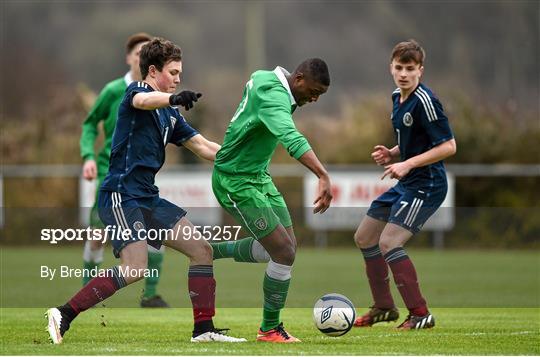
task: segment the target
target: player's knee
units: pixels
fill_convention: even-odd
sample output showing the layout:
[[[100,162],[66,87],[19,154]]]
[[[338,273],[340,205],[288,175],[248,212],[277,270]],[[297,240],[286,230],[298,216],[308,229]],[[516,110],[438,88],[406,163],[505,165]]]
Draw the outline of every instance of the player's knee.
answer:
[[[377,237],[373,237],[366,233],[367,232],[360,231],[356,231],[354,235],[354,241],[357,247],[361,249],[368,248],[376,244],[377,240]]]
[[[298,243],[297,245],[297,240],[294,233],[294,230],[292,230],[292,226],[291,228],[287,228],[287,233],[289,236],[289,237],[293,244],[295,250],[296,250]]]
[[[398,246],[395,241],[396,240],[391,238],[393,237],[383,235],[380,240],[379,243],[379,247],[383,255],[387,253]]]
[[[361,232],[356,231],[353,236],[355,244],[358,248],[363,248],[364,241],[363,239],[363,235],[359,233]]]
[[[296,253],[296,247],[294,243],[292,242],[288,242],[285,244],[283,244],[279,252],[279,261],[275,261],[278,263],[291,266],[294,262]]]
[[[146,254],[145,255],[135,256],[123,256],[122,263],[122,265],[126,266],[130,266],[140,268],[146,268],[148,262],[148,258]]]
[[[213,249],[211,245],[207,242],[205,240],[203,247],[203,254],[205,258],[212,260],[213,258]]]
[[[201,239],[200,244],[196,245],[193,249],[188,252],[187,253],[187,254],[191,261],[200,262],[205,262],[209,261],[210,262],[214,259],[212,258],[213,254],[213,250],[209,243]]]

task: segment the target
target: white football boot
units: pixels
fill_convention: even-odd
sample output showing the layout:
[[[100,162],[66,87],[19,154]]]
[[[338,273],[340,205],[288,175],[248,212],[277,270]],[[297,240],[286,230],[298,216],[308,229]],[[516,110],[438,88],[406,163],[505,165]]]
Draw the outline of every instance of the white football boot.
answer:
[[[199,343],[202,342],[206,343],[207,342],[227,342],[231,343],[244,342],[248,341],[244,338],[236,338],[225,334],[224,331],[229,329],[220,329],[214,328],[212,330],[191,338],[191,342]]]
[[[57,308],[51,308],[46,311],[45,316],[48,320],[48,324],[46,330],[49,334],[49,341],[53,344],[58,344],[62,343],[64,333],[69,329],[70,325],[66,318],[63,317],[61,311]]]

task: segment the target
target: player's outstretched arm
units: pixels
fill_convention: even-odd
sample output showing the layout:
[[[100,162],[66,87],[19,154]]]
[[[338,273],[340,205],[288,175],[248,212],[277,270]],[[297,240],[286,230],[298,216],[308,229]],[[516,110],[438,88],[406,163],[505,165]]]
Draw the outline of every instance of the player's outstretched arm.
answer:
[[[316,213],[324,213],[329,207],[332,199],[331,186],[330,178],[326,170],[313,151],[314,150],[308,150],[298,159],[301,163],[309,169],[319,178],[318,189],[317,197],[314,202],[315,206],[313,212]]]
[[[208,140],[203,136],[201,134],[197,134],[189,139],[182,144],[191,151],[198,156],[202,158],[210,161],[214,161],[217,153],[221,147],[220,145],[214,142]]]
[[[456,152],[456,145],[455,138],[442,143],[423,153],[413,157],[405,161],[385,166],[385,171],[381,179],[387,176],[394,178],[400,179],[408,174],[412,169],[425,166],[445,159],[455,154]]]
[[[163,92],[153,91],[155,92],[146,92],[138,93],[133,96],[132,103],[133,107],[138,109],[145,110],[152,110],[169,106],[169,99],[172,94]]]
[[[177,94],[173,94],[157,91],[152,92],[143,92],[135,94],[132,101],[133,107],[143,110],[152,110],[169,106],[182,106],[186,111],[192,108],[194,104],[202,95],[201,93],[197,93],[190,91],[183,91]]]

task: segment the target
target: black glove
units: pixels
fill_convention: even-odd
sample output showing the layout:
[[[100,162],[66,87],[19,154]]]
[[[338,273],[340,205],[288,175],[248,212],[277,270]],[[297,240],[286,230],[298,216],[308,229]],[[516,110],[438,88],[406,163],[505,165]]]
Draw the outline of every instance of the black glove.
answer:
[[[171,106],[182,106],[184,107],[186,111],[192,108],[194,104],[193,103],[198,101],[198,99],[203,95],[200,93],[196,93],[191,91],[185,90],[187,91],[183,91],[178,94],[174,94],[169,97],[169,102]]]

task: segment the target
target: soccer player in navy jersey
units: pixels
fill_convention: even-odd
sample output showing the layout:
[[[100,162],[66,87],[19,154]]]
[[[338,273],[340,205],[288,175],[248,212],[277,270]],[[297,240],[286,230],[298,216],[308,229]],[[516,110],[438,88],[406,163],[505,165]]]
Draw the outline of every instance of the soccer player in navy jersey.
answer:
[[[141,81],[141,76],[139,62],[139,54],[142,46],[153,38],[147,33],[136,33],[129,37],[126,44],[126,62],[131,69],[122,77],[107,83],[97,98],[82,126],[82,131],[80,142],[81,156],[84,162],[82,172],[82,176],[89,181],[97,179],[94,204],[90,212],[90,226],[94,229],[101,229],[105,228],[99,217],[97,205],[98,201],[99,189],[108,171],[112,139],[116,124],[119,106],[124,96],[127,86],[134,81]],[[161,296],[157,294],[157,286],[160,279],[160,273],[164,257],[164,249],[158,250],[148,245],[148,270],[156,269],[156,275],[145,278],[143,295],[140,302],[141,307],[150,308],[169,307]],[[97,270],[103,261],[104,245],[103,240],[87,240],[84,245],[83,256],[83,264],[85,271]],[[94,148],[99,132],[100,122],[104,136],[104,144],[96,158]],[[83,286],[89,282],[91,278],[90,274],[84,274],[82,280]]]
[[[174,94],[182,74],[181,49],[173,43],[157,37],[142,47],[140,55],[140,67],[143,81],[134,82],[128,86],[119,108],[117,122],[112,141],[109,171],[100,189],[98,208],[100,218],[106,226],[115,227],[128,235],[114,235],[111,239],[114,255],[122,261],[120,265],[102,272],[91,280],[64,305],[49,309],[46,314],[48,321],[48,332],[53,343],[61,343],[73,319],[80,313],[111,296],[118,290],[151,274],[147,269],[147,244],[159,249],[163,244],[186,255],[190,261],[188,276],[188,288],[193,308],[194,326],[191,342],[242,342],[247,340],[225,335],[222,329],[216,329],[212,323],[215,312],[215,281],[213,275],[212,247],[204,240],[193,239],[194,226],[185,217],[186,211],[159,196],[158,188],[154,184],[155,176],[165,162],[165,146],[169,143],[186,147],[202,158],[213,161],[220,145],[206,139],[189,125],[175,107],[181,106],[188,111],[202,94],[189,91]],[[163,240],[150,239],[150,230],[169,233]]]
[[[390,68],[393,79],[398,88],[392,94],[393,109],[391,118],[397,144],[390,149],[382,145],[375,146],[372,157],[377,164],[386,168],[381,178],[388,177],[400,180],[397,184],[372,202],[366,216],[362,221],[354,236],[355,242],[364,256],[366,271],[374,301],[371,310],[355,321],[355,326],[370,326],[381,321],[396,321],[399,317],[399,313],[394,303],[389,287],[388,266],[392,272],[396,285],[409,312],[408,317],[397,327],[404,330],[430,328],[435,325],[435,319],[428,309],[426,301],[420,291],[417,275],[413,264],[403,247],[412,236],[419,231],[430,216],[440,207],[447,193],[447,180],[443,160],[456,153],[456,143],[442,105],[430,89],[420,82],[423,73],[425,53],[422,47],[414,39],[396,44],[392,52]]]

